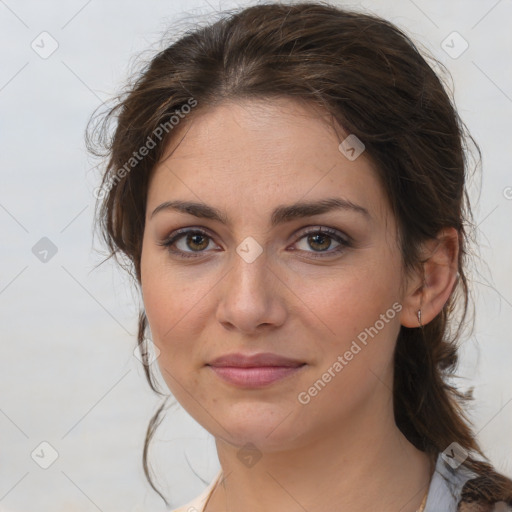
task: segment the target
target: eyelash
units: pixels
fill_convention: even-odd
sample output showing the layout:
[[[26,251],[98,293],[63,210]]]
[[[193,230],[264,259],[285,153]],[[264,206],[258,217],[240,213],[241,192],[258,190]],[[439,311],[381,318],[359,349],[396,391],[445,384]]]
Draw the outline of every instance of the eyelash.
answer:
[[[342,237],[339,232],[330,228],[324,227],[302,233],[295,243],[308,236],[318,234],[327,235],[340,244],[338,247],[330,251],[303,251],[306,252],[312,252],[314,258],[325,258],[324,254],[331,255],[340,253],[348,247],[352,247],[352,243],[350,239]],[[204,230],[197,228],[185,228],[177,231],[161,242],[158,242],[158,245],[166,247],[171,253],[183,258],[195,258],[200,256],[204,251],[199,251],[191,252],[171,249],[171,246],[180,239],[189,234],[198,234],[206,237],[212,240],[212,237]]]

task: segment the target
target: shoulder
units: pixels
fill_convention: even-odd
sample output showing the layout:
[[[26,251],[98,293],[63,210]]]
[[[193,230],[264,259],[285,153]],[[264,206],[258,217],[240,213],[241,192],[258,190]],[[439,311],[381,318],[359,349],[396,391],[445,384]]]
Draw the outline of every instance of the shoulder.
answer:
[[[512,512],[512,481],[494,470],[490,465],[482,463],[477,470],[468,468],[464,465],[454,467],[439,454],[429,490],[428,500],[424,512],[437,512],[441,510],[448,512]]]

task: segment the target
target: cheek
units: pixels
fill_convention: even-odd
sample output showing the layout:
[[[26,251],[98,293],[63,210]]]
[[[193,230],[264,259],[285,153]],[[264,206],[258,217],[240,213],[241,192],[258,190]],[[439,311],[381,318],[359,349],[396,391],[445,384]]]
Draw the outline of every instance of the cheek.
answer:
[[[379,276],[372,272],[364,273],[359,269],[358,277],[345,275],[343,279],[326,281],[322,287],[323,293],[315,293],[309,296],[308,304],[314,304],[315,310],[329,329],[320,329],[328,334],[315,337],[315,328],[310,325],[311,339],[317,339],[315,351],[319,356],[317,365],[313,366],[305,379],[301,381],[299,403],[304,405],[303,410],[299,407],[305,422],[316,422],[321,417],[326,429],[337,420],[342,421],[354,413],[373,396],[387,395],[392,388],[392,372],[395,341],[400,328],[399,313],[401,306],[398,293],[391,277]]]
[[[184,358],[187,357],[191,365],[194,347],[190,340],[194,339],[196,334],[201,330],[203,314],[201,314],[201,299],[205,293],[200,283],[187,277],[175,269],[170,268],[160,253],[143,252],[141,263],[141,285],[144,305],[153,341],[160,351],[159,362],[164,362],[166,367],[172,368],[180,363],[184,364]]]
[[[193,405],[189,404],[190,394],[200,401],[204,398],[197,382],[197,368],[202,364],[193,340],[198,338],[201,329],[200,312],[200,303],[198,306],[197,289],[189,285],[184,285],[175,278],[169,277],[170,273],[159,272],[156,267],[152,267],[152,271],[145,274],[142,283],[145,310],[151,332],[152,340],[160,352],[157,362],[162,376],[173,396],[182,404],[188,404],[187,409]]]
[[[399,290],[399,276],[389,271],[390,265],[383,264],[354,267],[354,273],[345,268],[336,275],[315,282],[315,288],[308,286],[309,294],[303,287],[302,292],[306,306],[301,316],[311,318],[310,331],[315,342],[319,365],[315,370],[314,380],[322,378],[323,373],[329,370],[337,376],[330,380],[328,386],[331,392],[322,393],[325,399],[348,389],[353,390],[350,397],[345,396],[343,400],[356,401],[377,384],[378,378],[387,379],[392,364],[395,341],[400,328],[399,315],[401,308]],[[338,356],[342,358],[340,363]]]
[[[400,298],[399,291],[399,276],[390,271],[390,266],[383,262],[382,265],[371,264],[351,267],[347,265],[315,278],[302,278],[291,285],[304,304],[305,310],[310,312],[308,316],[321,320],[325,327],[326,334],[333,343],[354,337],[362,330],[372,325]]]

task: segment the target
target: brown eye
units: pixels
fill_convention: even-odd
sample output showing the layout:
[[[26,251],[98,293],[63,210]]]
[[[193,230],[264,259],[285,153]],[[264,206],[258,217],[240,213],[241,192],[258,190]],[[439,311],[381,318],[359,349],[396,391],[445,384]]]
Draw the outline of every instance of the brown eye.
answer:
[[[322,234],[314,234],[312,235],[308,235],[307,240],[308,244],[313,248],[323,251],[329,249],[331,244],[332,240],[328,235]]]
[[[167,239],[158,244],[167,247],[169,252],[180,257],[191,257],[200,256],[213,242],[212,237],[204,231],[197,229],[184,229],[174,233]]]
[[[186,246],[194,251],[200,251],[206,248],[209,244],[209,238],[203,234],[197,233],[188,233],[186,236]]]
[[[309,253],[314,257],[322,257],[330,255],[336,255],[352,245],[348,237],[345,238],[341,232],[327,228],[322,228],[312,231],[303,234],[295,244],[300,251]]]

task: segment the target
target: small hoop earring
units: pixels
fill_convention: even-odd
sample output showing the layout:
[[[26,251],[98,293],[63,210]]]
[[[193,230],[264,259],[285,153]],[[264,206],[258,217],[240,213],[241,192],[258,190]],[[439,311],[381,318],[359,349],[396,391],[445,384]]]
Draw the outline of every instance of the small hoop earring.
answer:
[[[422,328],[423,328],[423,325],[421,321],[421,309],[418,309],[417,313],[419,326]]]

